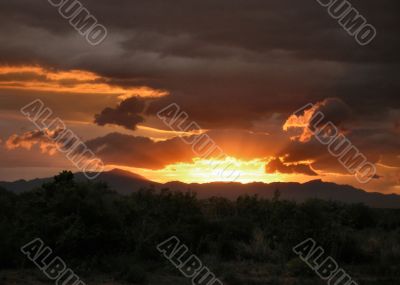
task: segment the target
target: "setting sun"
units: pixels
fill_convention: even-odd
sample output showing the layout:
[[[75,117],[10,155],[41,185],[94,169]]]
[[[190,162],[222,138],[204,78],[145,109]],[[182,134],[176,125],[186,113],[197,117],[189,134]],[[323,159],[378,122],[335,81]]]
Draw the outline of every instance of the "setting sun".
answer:
[[[117,165],[113,165],[109,166],[110,169],[115,168],[119,168],[139,174],[152,181],[163,183],[173,181],[179,181],[187,183],[231,182],[247,183],[256,182],[263,182],[267,183],[274,182],[283,182],[287,180],[288,175],[278,173],[272,174],[265,173],[265,161],[257,160],[245,161],[230,157],[229,157],[222,161],[216,160],[202,160],[197,158],[193,160],[193,163],[180,163],[169,165],[163,169],[159,170],[152,170],[137,168],[126,167]]]

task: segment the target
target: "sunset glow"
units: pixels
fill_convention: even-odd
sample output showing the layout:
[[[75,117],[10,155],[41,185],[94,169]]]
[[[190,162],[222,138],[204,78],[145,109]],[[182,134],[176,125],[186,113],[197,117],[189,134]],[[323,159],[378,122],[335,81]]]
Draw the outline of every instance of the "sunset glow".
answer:
[[[335,30],[335,37],[329,38],[334,23],[315,18],[318,5],[308,9],[290,10],[291,17],[299,17],[294,37],[288,30],[289,23],[275,16],[287,12],[284,4],[265,2],[267,13],[260,13],[259,3],[207,8],[203,11],[185,1],[184,14],[176,15],[172,4],[150,3],[143,6],[131,1],[118,15],[107,18],[107,12],[115,11],[97,1],[89,4],[99,15],[97,33],[85,33],[78,29],[82,19],[53,21],[59,12],[45,1],[40,8],[28,3],[21,9],[15,10],[18,4],[6,5],[2,11],[4,22],[0,61],[0,180],[11,180],[18,175],[9,176],[10,168],[38,169],[23,178],[54,175],[54,169],[74,169],[64,153],[56,151],[58,144],[46,137],[48,131],[37,127],[57,118],[109,169],[123,168],[157,182],[178,181],[192,183],[204,183],[217,181],[246,183],[257,182],[303,182],[319,179],[336,183],[345,183],[364,190],[388,193],[399,191],[400,155],[399,133],[400,109],[395,74],[394,45],[384,42],[397,36],[378,37],[368,46],[356,45],[359,38]],[[21,109],[35,101],[43,103],[43,109],[36,115],[39,119],[34,125]],[[214,166],[231,164],[240,173],[239,177],[223,175]],[[342,155],[333,149],[342,135],[345,148]],[[328,146],[320,141],[333,133],[339,134]],[[357,179],[362,167],[371,171],[365,175],[365,184]],[[100,43],[92,42],[100,34],[106,35]],[[315,114],[323,114],[322,119],[315,122]],[[314,129],[323,130],[317,138]]]
[[[259,160],[245,161],[229,157],[222,161],[214,160],[208,160],[194,159],[194,163],[179,163],[167,166],[167,167],[161,170],[151,170],[113,165],[109,165],[109,169],[118,168],[133,172],[141,175],[150,180],[162,183],[173,181],[179,181],[187,183],[229,182],[238,182],[242,183],[261,182],[269,183],[274,182],[283,182],[287,180],[290,175],[277,174],[265,174],[265,162]],[[232,165],[227,172],[226,177],[233,171],[238,171],[240,174],[237,179],[231,178],[224,178],[221,172],[223,168]],[[222,167],[213,168],[217,165],[221,165]],[[298,180],[303,181],[304,177]]]
[[[151,88],[147,86],[141,86],[125,88],[111,83],[109,78],[102,77],[94,73],[80,70],[56,71],[49,70],[39,66],[0,66],[0,80],[0,89],[8,89],[27,90],[47,92],[66,93],[113,95],[117,96],[121,101],[134,96],[155,98],[169,95],[167,91]],[[14,81],[8,79],[14,77]]]
[[[399,0],[252,1],[212,0],[208,1],[50,0],[44,1],[2,0],[0,8],[0,285],[88,284],[95,285],[141,285],[334,284],[394,285],[400,282],[400,131],[399,68]]]

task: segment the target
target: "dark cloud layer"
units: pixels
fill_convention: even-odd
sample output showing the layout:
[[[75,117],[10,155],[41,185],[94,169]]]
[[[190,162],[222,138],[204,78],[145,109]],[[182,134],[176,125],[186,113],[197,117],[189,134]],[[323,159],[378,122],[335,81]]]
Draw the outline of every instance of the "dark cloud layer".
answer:
[[[80,114],[86,111],[96,115],[95,122],[100,125],[114,124],[134,131],[138,124],[151,121],[156,113],[173,102],[190,115],[190,119],[209,131],[227,153],[245,158],[285,157],[284,161],[276,159],[267,164],[267,170],[313,175],[317,172],[347,173],[325,148],[313,139],[306,142],[290,141],[283,135],[281,128],[291,113],[308,103],[326,102],[320,108],[372,162],[394,167],[399,167],[400,80],[399,76],[400,62],[400,18],[398,14],[400,4],[399,0],[354,0],[350,2],[377,28],[378,36],[369,46],[360,47],[316,1],[262,0],[207,0],[203,1],[179,0],[168,2],[164,0],[132,1],[81,0],[85,7],[107,28],[109,35],[105,42],[96,47],[90,46],[47,1],[14,0],[0,2],[0,64],[39,64],[48,68],[64,70],[79,69],[90,71],[105,77],[111,86],[131,87],[144,86],[167,91],[170,95],[154,99],[128,98],[115,107],[115,100],[85,97],[81,104],[74,109],[69,98],[68,108]],[[158,169],[172,163],[189,161],[194,157],[192,151],[177,138],[157,142],[147,138],[113,133],[87,142],[109,163]],[[16,109],[18,99],[12,99],[17,91],[5,93],[2,89],[0,101],[3,107]],[[2,75],[0,81],[11,81],[16,78]],[[57,101],[68,102],[65,98],[55,97]],[[255,133],[261,129],[269,135]],[[311,167],[304,165],[303,161],[310,161]],[[273,120],[275,127],[270,127]]]
[[[196,155],[192,148],[194,144],[191,145],[187,144],[179,137],[172,138],[164,141],[155,141],[149,138],[122,134],[118,133],[111,133],[111,134],[91,140],[86,143],[88,147],[96,153],[106,164],[112,164],[155,169],[161,169],[168,165],[183,162],[191,162]],[[225,130],[227,131],[211,131],[206,133],[223,152],[226,155],[241,158],[247,160],[258,159],[271,156],[279,150],[281,146],[277,142],[284,144],[288,140],[282,137],[272,136],[265,134],[260,134],[243,131]],[[195,135],[187,138],[187,141],[196,141],[200,135]],[[215,152],[216,157],[220,155],[220,153]]]
[[[357,52],[353,41],[327,16],[327,12],[316,1],[296,2],[287,0],[273,1],[256,0],[251,2],[242,0],[226,1],[189,1],[177,0],[168,4],[161,0],[141,1],[119,0],[117,5],[104,0],[82,0],[81,2],[105,25],[115,32],[121,30],[139,31],[139,36],[133,33],[132,38],[137,37],[141,41],[125,40],[124,47],[128,50],[136,49],[151,50],[163,50],[166,55],[187,53],[191,51],[190,56],[196,55],[207,56],[212,52],[207,52],[207,45],[234,47],[259,52],[282,49],[302,57],[315,59],[353,61],[386,61],[399,60],[399,54],[389,45],[383,45],[387,41],[398,43],[394,35],[399,21],[397,14],[400,5],[396,0],[368,1],[355,0],[351,2],[362,14],[382,32],[379,39],[371,49],[363,49]],[[12,20],[23,20],[27,25],[42,28],[54,33],[67,33],[71,31],[64,21],[46,1],[38,2],[27,0],[14,0],[16,1],[0,3],[2,22],[8,23]],[[186,35],[190,36],[186,43],[184,37],[179,41],[161,45],[154,44],[160,37],[169,35]],[[152,33],[143,35],[143,31]],[[189,43],[199,43],[193,46]],[[154,38],[155,34],[162,35]]]
[[[293,131],[292,136],[292,142],[284,147],[279,154],[279,156],[285,156],[285,162],[292,163],[296,163],[300,161],[312,161],[311,165],[313,169],[327,172],[346,174],[346,169],[339,161],[338,157],[332,154],[335,145],[341,145],[336,143],[346,138],[348,144],[354,147],[370,162],[374,164],[378,163],[390,167],[400,167],[399,151],[400,147],[400,143],[395,128],[391,127],[390,123],[393,119],[389,116],[379,118],[379,122],[366,121],[368,122],[354,122],[351,108],[340,100],[336,98],[329,98],[325,100],[309,106],[293,115],[286,121],[284,129],[289,132]],[[316,137],[317,135],[328,143],[322,144]],[[389,124],[384,122],[388,120]]]
[[[101,46],[94,48],[87,44],[49,3],[24,0],[0,3],[1,34],[0,47],[0,63],[38,63],[57,68],[78,68],[92,71],[108,77],[117,84],[128,86],[149,86],[170,91],[171,95],[152,106],[155,110],[172,101],[178,103],[207,128],[240,126],[248,129],[258,119],[277,113],[287,114],[308,102],[320,101],[328,97],[338,97],[351,106],[357,115],[364,116],[374,113],[384,113],[393,108],[400,108],[397,92],[399,88],[398,72],[400,59],[398,34],[400,25],[397,13],[400,3],[395,0],[371,1],[352,1],[353,5],[378,29],[378,36],[370,46],[360,47],[328,14],[316,1],[299,2],[286,0],[274,1],[185,1],[177,0],[168,4],[161,0],[141,1],[119,0],[117,5],[104,0],[87,0],[82,2],[109,30],[109,37]],[[47,48],[42,48],[44,41]]]
[[[106,108],[99,114],[95,115],[95,123],[101,126],[108,124],[113,124],[122,126],[128,129],[135,130],[137,124],[144,122],[144,118],[140,115],[144,110],[145,105],[143,101],[136,97],[132,97],[120,103],[115,109],[111,108]]]
[[[125,135],[118,133],[111,133],[111,134],[91,140],[86,143],[89,148],[93,151],[107,164],[125,165],[126,166],[154,169],[163,169],[166,165],[179,162],[190,162],[193,156],[190,146],[186,145],[178,138],[161,142],[156,142],[150,139],[150,138]]]
[[[309,165],[305,164],[298,163],[296,164],[286,164],[279,158],[275,158],[268,162],[266,166],[266,172],[269,173],[278,173],[291,174],[295,173],[299,174],[303,174],[311,176],[317,176],[318,174],[311,169]]]

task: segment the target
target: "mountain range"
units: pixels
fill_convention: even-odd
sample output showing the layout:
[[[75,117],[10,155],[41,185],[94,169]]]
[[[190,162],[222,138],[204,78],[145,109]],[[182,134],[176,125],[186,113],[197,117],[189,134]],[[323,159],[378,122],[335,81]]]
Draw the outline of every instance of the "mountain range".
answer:
[[[149,180],[139,175],[118,169],[102,173],[94,180],[105,182],[114,190],[123,195],[127,195],[140,189],[147,188],[152,188],[156,190],[167,188],[173,191],[195,192],[200,199],[216,196],[231,199],[235,199],[241,195],[257,195],[263,198],[272,198],[277,189],[279,190],[281,199],[293,200],[299,202],[314,198],[318,199],[339,201],[345,203],[362,203],[375,208],[400,208],[400,195],[376,193],[366,192],[348,185],[340,185],[319,180],[315,180],[304,183],[284,182],[269,183],[269,184],[257,182],[245,184],[230,182],[215,182],[202,184],[194,183],[188,184],[180,182],[157,183]],[[39,187],[44,183],[52,181],[53,178],[40,178],[42,179],[24,180],[20,180],[12,182],[0,182],[0,187],[18,194]],[[74,175],[76,181],[83,181],[87,180],[82,172]]]

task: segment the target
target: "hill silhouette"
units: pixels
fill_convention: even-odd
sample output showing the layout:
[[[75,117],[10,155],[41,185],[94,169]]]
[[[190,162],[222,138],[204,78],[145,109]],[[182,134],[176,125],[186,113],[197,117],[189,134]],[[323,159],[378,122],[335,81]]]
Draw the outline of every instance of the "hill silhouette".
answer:
[[[372,193],[361,190],[348,185],[340,185],[319,180],[315,180],[304,183],[284,182],[268,183],[260,183],[260,182],[245,184],[230,182],[215,182],[202,184],[194,183],[189,184],[180,182],[169,182],[164,184],[151,181],[137,174],[119,169],[115,169],[110,171],[101,173],[94,181],[102,181],[108,184],[110,188],[123,195],[127,195],[144,188],[153,188],[157,190],[168,188],[174,191],[191,192],[196,193],[198,198],[204,199],[216,196],[227,198],[232,200],[242,195],[256,195],[262,198],[273,198],[275,191],[279,190],[282,199],[291,200],[298,202],[303,202],[309,199],[314,199],[331,200],[346,203],[363,203],[371,207],[380,208],[400,208],[400,196],[393,194],[388,195],[379,193]],[[50,182],[54,178],[41,178],[43,179],[24,180],[20,180],[13,182],[0,182],[0,186],[15,193],[20,193],[28,191],[40,186],[44,183]],[[75,173],[75,180],[80,182],[87,180],[83,173]]]

